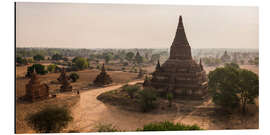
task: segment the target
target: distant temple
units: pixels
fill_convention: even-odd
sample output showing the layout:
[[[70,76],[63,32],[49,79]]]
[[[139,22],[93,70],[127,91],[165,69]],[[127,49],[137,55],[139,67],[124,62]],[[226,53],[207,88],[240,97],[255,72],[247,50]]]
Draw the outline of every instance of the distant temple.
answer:
[[[66,74],[65,68],[62,68],[61,73],[58,79],[62,85],[61,84],[60,91],[61,92],[73,91],[72,90],[72,85],[71,87],[69,80],[68,82],[69,78]]]
[[[225,63],[230,61],[231,59],[231,58],[228,54],[226,50],[223,55],[221,57],[222,62],[226,62]]]
[[[168,60],[166,60],[164,64],[160,65],[159,60],[156,66],[156,70],[153,73],[151,81],[151,86],[155,88],[161,92],[171,92],[175,94],[175,96],[188,96],[186,95],[195,96],[204,96],[207,92],[207,82],[206,73],[203,68],[201,61],[198,65],[193,59],[191,53],[191,48],[186,37],[182,20],[182,18],[180,15],[178,25],[175,37],[170,50],[170,56]]]
[[[41,83],[37,74],[36,75],[35,67],[34,70],[32,74],[31,73],[31,78],[29,82],[26,86],[26,100],[28,100],[33,102],[37,100],[40,100],[48,98],[49,94],[49,89],[48,85],[44,84],[41,84]]]
[[[98,86],[103,86],[104,85],[111,84],[112,83],[112,79],[111,78],[107,73],[105,70],[104,64],[103,63],[102,69],[99,75],[98,74],[95,80],[94,79],[94,84]]]

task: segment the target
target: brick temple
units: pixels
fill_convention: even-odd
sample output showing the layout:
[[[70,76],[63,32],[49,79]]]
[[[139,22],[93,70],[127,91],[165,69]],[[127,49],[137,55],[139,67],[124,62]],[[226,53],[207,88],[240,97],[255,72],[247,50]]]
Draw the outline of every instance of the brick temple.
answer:
[[[49,94],[49,89],[48,85],[44,84],[41,84],[41,82],[37,74],[36,73],[35,68],[31,76],[31,78],[29,82],[26,86],[26,100],[32,101],[33,102],[35,101],[44,99],[48,98]]]
[[[156,66],[156,70],[152,73],[151,86],[155,88],[160,92],[166,93],[167,92],[172,92],[176,96],[197,96],[201,97],[207,93],[207,83],[206,72],[204,71],[202,63],[197,63],[193,60],[191,52],[191,48],[187,39],[184,28],[181,15],[180,17],[175,37],[170,49],[170,54],[169,58],[161,66],[159,60]]]

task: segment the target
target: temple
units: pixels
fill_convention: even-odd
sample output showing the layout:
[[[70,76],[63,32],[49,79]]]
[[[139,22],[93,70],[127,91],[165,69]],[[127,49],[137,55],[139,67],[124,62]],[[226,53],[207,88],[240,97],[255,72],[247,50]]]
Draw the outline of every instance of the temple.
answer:
[[[103,63],[102,69],[99,75],[97,75],[97,76],[93,83],[97,86],[103,86],[109,84],[113,83],[112,82],[112,80],[110,76],[109,75],[105,70],[104,64]]]
[[[176,96],[196,96],[203,97],[207,92],[207,81],[206,74],[203,68],[202,61],[198,64],[193,60],[191,52],[191,48],[189,44],[185,33],[182,18],[180,15],[178,25],[175,37],[170,49],[170,57],[161,66],[158,60],[158,62],[155,70],[152,75],[151,86],[155,88],[160,92],[172,92]]]
[[[49,89],[48,85],[44,84],[41,84],[41,82],[37,74],[36,75],[35,67],[34,70],[31,76],[31,78],[29,82],[26,86],[26,100],[28,100],[32,102],[39,100],[45,99],[48,98],[49,94]]]
[[[58,79],[62,85],[61,84],[60,91],[61,92],[73,91],[72,90],[72,85],[71,87],[69,80],[68,82],[69,78],[66,74],[65,68],[62,68],[61,73]]]

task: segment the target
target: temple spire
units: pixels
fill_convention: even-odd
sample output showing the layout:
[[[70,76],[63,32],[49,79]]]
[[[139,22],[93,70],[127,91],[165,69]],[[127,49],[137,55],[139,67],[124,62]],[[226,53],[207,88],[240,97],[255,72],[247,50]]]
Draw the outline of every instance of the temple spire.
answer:
[[[158,61],[156,66],[156,70],[159,70],[161,68],[159,60]]]
[[[199,64],[202,71],[203,69],[203,67],[202,62],[200,57],[200,61]]]
[[[191,49],[188,42],[185,32],[182,19],[182,15],[181,17],[180,15],[178,24],[177,29],[174,40],[170,49],[170,55],[169,59],[174,59],[183,60],[192,59],[191,53]]]
[[[177,29],[175,37],[173,43],[176,45],[189,45],[185,32],[183,23],[182,18],[182,16],[179,16],[179,20]]]

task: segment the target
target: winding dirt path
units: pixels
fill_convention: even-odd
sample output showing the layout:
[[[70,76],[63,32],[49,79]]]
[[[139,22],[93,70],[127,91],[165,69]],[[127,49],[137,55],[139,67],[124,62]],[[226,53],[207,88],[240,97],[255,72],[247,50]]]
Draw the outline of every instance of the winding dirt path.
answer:
[[[104,92],[105,92],[117,89],[123,86],[125,84],[120,84],[118,85],[95,89],[83,92],[80,95],[80,99],[76,105],[71,108],[74,119],[69,125],[66,131],[75,130],[82,132],[96,132],[98,124],[111,124],[115,126],[120,130],[129,131],[133,131],[138,128],[142,128],[146,124],[153,122],[165,121],[166,120],[175,122],[179,122],[187,124],[196,124],[203,128],[208,129],[209,127],[209,122],[205,116],[205,118],[194,115],[194,113],[198,113],[199,110],[197,109],[192,110],[188,115],[180,112],[181,107],[178,107],[178,109],[171,113],[150,113],[132,112],[117,108],[118,107],[105,104],[97,99],[97,96]],[[196,108],[206,107],[211,102],[206,100],[203,104],[197,105],[199,104],[187,103]],[[144,81],[140,80],[141,81],[133,81],[128,84],[135,84]]]

